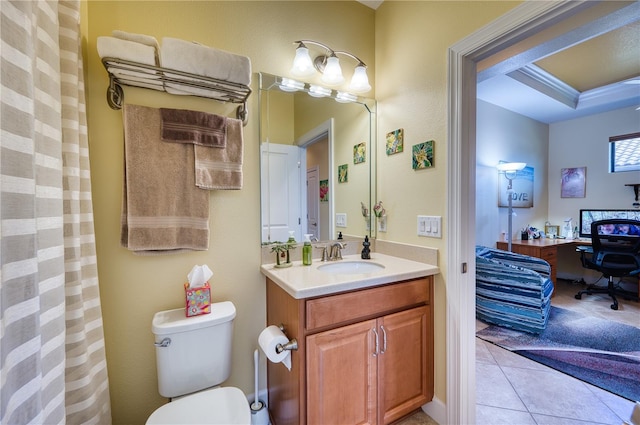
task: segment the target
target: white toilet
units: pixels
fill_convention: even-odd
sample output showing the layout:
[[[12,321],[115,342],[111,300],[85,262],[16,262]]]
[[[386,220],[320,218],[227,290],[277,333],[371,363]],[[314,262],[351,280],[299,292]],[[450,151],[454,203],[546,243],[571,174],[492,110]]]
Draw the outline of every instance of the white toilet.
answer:
[[[236,314],[235,306],[229,301],[211,304],[211,313],[193,317],[186,317],[184,308],[159,312],[154,315],[152,323],[152,330],[155,336],[158,381],[159,392],[163,397],[172,398],[172,401],[155,410],[147,420],[146,424],[240,424],[247,425],[251,423],[251,411],[246,397],[240,389],[232,387],[213,388],[225,381],[230,376],[233,321]]]

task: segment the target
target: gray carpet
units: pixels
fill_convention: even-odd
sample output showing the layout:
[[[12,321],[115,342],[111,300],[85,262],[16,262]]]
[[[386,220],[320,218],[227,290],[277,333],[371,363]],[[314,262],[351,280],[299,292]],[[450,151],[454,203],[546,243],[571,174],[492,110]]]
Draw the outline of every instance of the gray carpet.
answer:
[[[478,332],[477,337],[495,344],[511,351],[633,401],[640,401],[640,328],[584,315],[568,310],[552,306],[547,328],[538,336],[492,325]]]

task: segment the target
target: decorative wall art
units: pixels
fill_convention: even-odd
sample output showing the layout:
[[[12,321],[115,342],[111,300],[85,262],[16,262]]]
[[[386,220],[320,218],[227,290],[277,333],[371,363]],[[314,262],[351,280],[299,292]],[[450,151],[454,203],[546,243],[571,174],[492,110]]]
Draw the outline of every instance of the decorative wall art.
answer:
[[[353,152],[353,158],[354,164],[364,163],[366,160],[366,144],[367,143],[363,142],[356,145],[354,145]]]
[[[434,142],[435,141],[431,140],[426,142],[415,145],[412,148],[412,165],[413,169],[420,169],[429,168],[434,166]]]
[[[561,168],[561,198],[584,198],[586,193],[586,167],[579,167],[575,168]]]
[[[329,194],[329,190],[328,179],[326,180],[320,180],[319,185],[320,202],[328,202]]]
[[[338,165],[338,182],[340,183],[344,183],[348,182],[348,164]]]
[[[398,129],[391,132],[387,133],[386,138],[386,151],[387,155],[392,155],[403,151],[403,129]]]
[[[516,176],[513,180],[512,195],[512,208],[529,208],[533,207],[534,172],[534,168],[527,165],[524,169],[517,171]],[[499,194],[498,207],[508,207],[508,200],[507,189],[509,184],[508,179],[503,176],[499,176]]]

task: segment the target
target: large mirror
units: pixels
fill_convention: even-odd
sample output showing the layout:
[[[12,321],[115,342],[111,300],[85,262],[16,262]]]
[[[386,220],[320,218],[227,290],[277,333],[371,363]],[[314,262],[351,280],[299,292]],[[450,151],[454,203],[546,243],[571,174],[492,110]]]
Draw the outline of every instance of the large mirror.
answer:
[[[375,236],[369,217],[375,197],[375,157],[376,107],[375,100],[359,97],[348,100],[336,99],[338,92],[333,89],[328,97],[317,97],[308,84],[293,82],[283,77],[260,73],[260,142],[262,243],[285,242],[292,234],[297,242],[303,242],[303,234],[312,234],[319,240],[335,240],[340,232],[346,237]]]

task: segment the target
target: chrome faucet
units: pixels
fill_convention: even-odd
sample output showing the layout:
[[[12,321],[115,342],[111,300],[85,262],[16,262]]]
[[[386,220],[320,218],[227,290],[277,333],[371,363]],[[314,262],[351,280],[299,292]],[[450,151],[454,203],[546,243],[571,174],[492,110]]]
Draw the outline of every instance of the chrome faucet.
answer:
[[[341,250],[345,248],[347,243],[335,242],[330,245],[329,257],[329,261],[342,260],[342,257]]]

